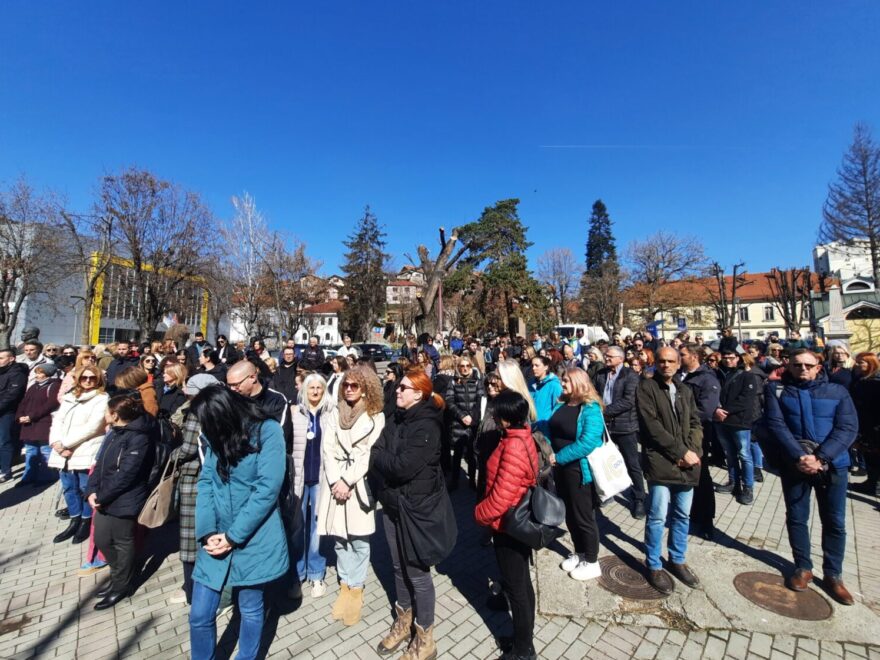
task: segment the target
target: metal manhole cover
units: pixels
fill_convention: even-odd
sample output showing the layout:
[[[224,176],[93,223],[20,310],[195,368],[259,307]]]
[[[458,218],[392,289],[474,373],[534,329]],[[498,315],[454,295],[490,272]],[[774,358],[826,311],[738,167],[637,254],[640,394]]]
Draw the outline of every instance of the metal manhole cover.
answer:
[[[599,563],[602,571],[598,581],[601,586],[613,593],[628,598],[638,600],[657,600],[667,597],[650,585],[642,572],[634,569],[616,556],[606,556],[599,559]]]
[[[743,572],[734,578],[734,586],[741,595],[753,603],[767,610],[785,617],[806,621],[819,621],[829,619],[834,611],[828,601],[815,591],[811,589],[801,592],[792,591],[785,586],[783,577],[777,574],[762,572]]]

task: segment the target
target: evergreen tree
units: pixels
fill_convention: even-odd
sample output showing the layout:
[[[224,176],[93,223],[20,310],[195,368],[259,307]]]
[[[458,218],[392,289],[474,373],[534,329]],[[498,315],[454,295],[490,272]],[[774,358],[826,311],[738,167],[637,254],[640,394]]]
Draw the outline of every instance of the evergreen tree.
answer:
[[[345,276],[345,293],[348,297],[342,312],[341,325],[355,340],[365,341],[369,339],[371,329],[384,313],[386,297],[386,265],[389,255],[385,252],[386,234],[380,227],[376,218],[367,204],[363,217],[359,219],[354,233],[343,243],[347,249],[342,270]]]
[[[610,261],[617,262],[615,241],[611,231],[611,219],[603,202],[600,198],[593,203],[589,224],[588,237],[586,248],[586,256],[585,273],[589,275],[595,275],[604,263]]]

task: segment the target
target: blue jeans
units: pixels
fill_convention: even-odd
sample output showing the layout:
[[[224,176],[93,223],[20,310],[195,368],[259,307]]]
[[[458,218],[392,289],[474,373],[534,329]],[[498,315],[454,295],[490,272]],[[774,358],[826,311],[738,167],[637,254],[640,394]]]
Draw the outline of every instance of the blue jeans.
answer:
[[[677,564],[685,564],[688,536],[690,512],[693,495],[693,486],[671,486],[653,483],[649,483],[646,504],[647,514],[645,532],[646,562],[649,569],[658,570],[662,568],[661,556],[663,535],[665,524],[669,521],[668,552],[670,561]]]
[[[79,517],[86,518],[92,518],[92,510],[86,499],[85,493],[87,488],[88,480],[88,472],[85,470],[60,470],[60,481],[62,485],[65,501],[71,518]]]
[[[786,524],[795,564],[798,569],[812,570],[809,518],[811,509],[810,492],[815,489],[818,510],[821,522],[821,539],[823,554],[823,577],[841,577],[846,538],[846,514],[848,473],[846,468],[838,469],[830,467],[826,475],[810,478],[790,467],[781,471],[783,494],[786,506]]]
[[[321,581],[325,578],[326,560],[320,553],[320,537],[317,532],[317,501],[319,484],[304,485],[302,499],[303,531],[298,541],[298,554],[296,568],[298,576],[302,579],[313,581]]]
[[[763,452],[759,443],[753,439],[750,443],[751,454],[753,466],[754,469],[763,469]]]
[[[751,440],[751,430],[734,428],[717,423],[716,428],[718,437],[723,447],[728,467],[729,476],[732,483],[736,484],[741,482],[744,487],[753,488],[754,484],[754,465],[752,457]]]
[[[42,483],[54,481],[56,478],[55,471],[48,468],[48,460],[52,450],[48,444],[44,445],[25,443],[25,466],[21,481],[23,483],[31,482],[36,483]]]
[[[221,591],[216,591],[198,582],[194,582],[190,615],[191,660],[212,660],[215,656],[217,637],[216,622],[217,610],[221,597]],[[237,597],[240,620],[237,660],[251,660],[256,658],[259,650],[263,625],[263,584],[258,586],[234,588],[234,596]]]
[[[369,537],[351,537],[347,539],[336,538],[335,549],[337,556],[337,574],[342,582],[353,588],[362,588],[366,580],[369,565],[370,553]]]
[[[15,426],[15,411],[0,415],[0,474],[10,477],[12,476],[12,467],[18,447],[18,441]]]

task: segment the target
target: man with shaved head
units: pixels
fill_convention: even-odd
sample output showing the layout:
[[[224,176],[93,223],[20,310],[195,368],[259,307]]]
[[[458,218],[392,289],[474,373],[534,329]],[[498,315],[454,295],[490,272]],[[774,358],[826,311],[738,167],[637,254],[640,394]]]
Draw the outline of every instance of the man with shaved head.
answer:
[[[688,537],[690,513],[694,489],[699,480],[702,439],[702,428],[695,399],[690,388],[684,385],[679,378],[680,357],[678,351],[670,347],[662,347],[656,352],[654,377],[642,379],[639,384],[637,403],[644,457],[645,476],[648,482],[647,511],[645,535],[647,579],[660,593],[669,594],[674,590],[674,583],[662,566],[661,557],[663,535],[667,520],[669,525],[668,546],[670,572],[688,587],[693,588],[699,584],[699,580],[685,563]]]
[[[290,405],[284,395],[267,387],[260,379],[257,367],[248,360],[242,360],[231,366],[226,375],[226,382],[230,389],[254,400],[265,414],[281,424],[288,447],[288,454],[292,449],[292,428],[288,411]]]

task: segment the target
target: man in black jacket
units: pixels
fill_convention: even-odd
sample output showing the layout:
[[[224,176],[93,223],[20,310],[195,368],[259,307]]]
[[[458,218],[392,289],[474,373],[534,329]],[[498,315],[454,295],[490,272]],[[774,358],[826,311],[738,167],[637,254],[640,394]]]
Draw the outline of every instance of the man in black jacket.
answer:
[[[721,351],[721,365],[718,372],[721,383],[721,388],[719,405],[712,416],[716,423],[715,429],[725,453],[728,466],[729,479],[727,484],[716,487],[716,492],[727,493],[735,493],[739,503],[743,505],[753,504],[754,466],[751,450],[751,427],[760,415],[760,406],[758,400],[760,389],[760,383],[757,377],[743,369],[737,351],[731,348]]]
[[[281,360],[271,382],[273,389],[279,392],[283,395],[292,403],[297,401],[298,393],[296,381],[297,369],[297,364],[295,356],[295,348],[287,347],[281,351]]]
[[[194,369],[198,369],[200,357],[205,348],[210,346],[206,340],[203,333],[199,331],[195,333],[194,340],[186,349],[187,365]]]
[[[202,352],[199,358],[200,372],[211,375],[221,382],[225,382],[226,378],[226,374],[228,369],[226,365],[220,362],[219,353],[208,345]]]
[[[260,379],[256,366],[248,360],[243,360],[230,367],[226,376],[226,381],[229,388],[254,400],[265,414],[279,423],[283,429],[288,454],[292,453],[292,424],[289,410],[290,404],[284,395],[264,385]]]
[[[106,370],[106,389],[108,393],[113,394],[117,389],[115,385],[116,376],[122,371],[130,366],[137,366],[139,362],[138,358],[130,355],[130,342],[123,340],[117,343],[116,353],[114,358],[109,364]]]
[[[19,449],[15,414],[18,405],[24,397],[28,382],[29,372],[27,365],[17,362],[14,351],[8,348],[0,350],[0,482],[5,482],[12,478],[12,466],[16,455]]]
[[[623,349],[616,346],[608,346],[605,352],[605,367],[598,371],[595,381],[597,391],[603,399],[605,420],[610,436],[620,450],[633,484],[630,490],[632,501],[631,513],[634,518],[641,519],[645,517],[645,488],[639,453],[638,440],[639,426],[636,399],[639,382],[639,376],[623,364],[625,356]]]
[[[309,338],[309,344],[302,352],[299,364],[301,368],[307,371],[320,371],[324,364],[325,360],[325,356],[323,351],[318,344],[319,339],[316,335]]]
[[[643,448],[645,473],[648,483],[647,513],[645,535],[647,579],[660,593],[669,594],[675,587],[668,573],[663,570],[661,561],[662,541],[667,519],[669,523],[668,547],[669,555],[669,571],[688,587],[695,588],[700,582],[685,563],[689,528],[689,519],[694,487],[698,483],[702,433],[697,406],[690,388],[682,384],[677,375],[680,365],[679,352],[669,347],[663,347],[656,352],[655,377],[640,380],[637,398],[637,404]]]

